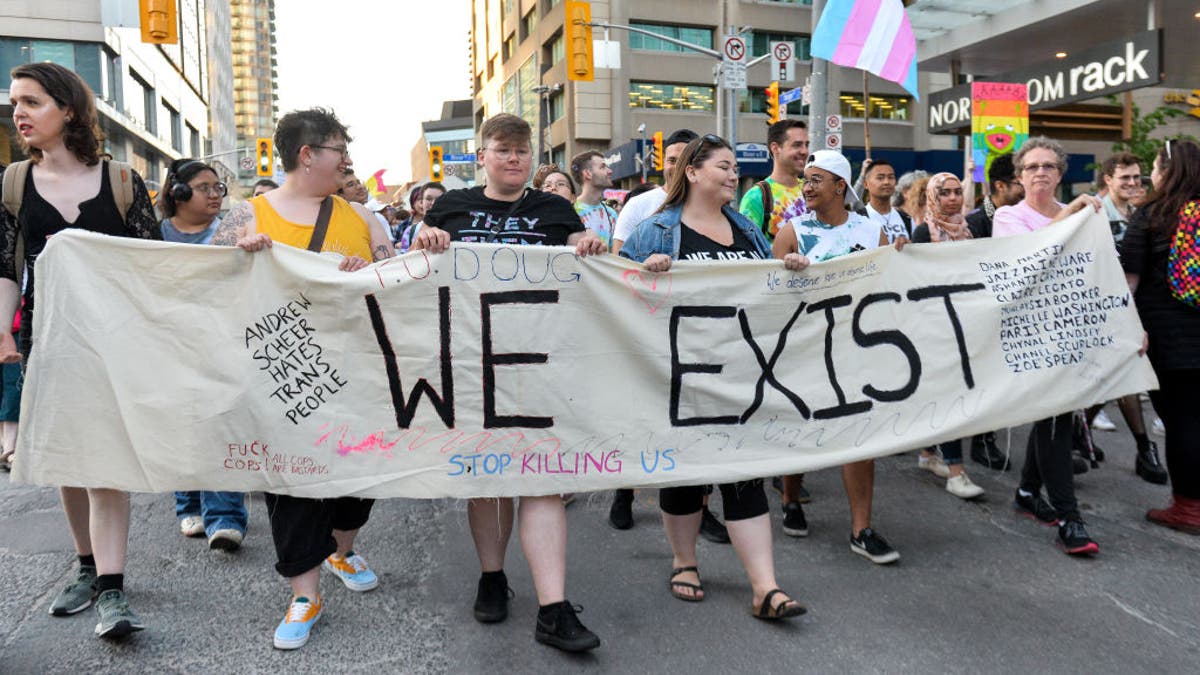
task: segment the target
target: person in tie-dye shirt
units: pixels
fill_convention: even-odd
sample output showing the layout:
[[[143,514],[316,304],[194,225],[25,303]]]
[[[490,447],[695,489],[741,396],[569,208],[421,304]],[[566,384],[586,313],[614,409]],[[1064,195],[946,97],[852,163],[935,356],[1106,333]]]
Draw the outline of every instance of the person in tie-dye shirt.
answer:
[[[577,154],[571,161],[570,170],[575,182],[580,188],[580,194],[573,204],[585,227],[596,233],[610,250],[612,247],[612,240],[617,219],[617,212],[603,202],[604,190],[613,186],[612,172],[602,154],[594,149]]]
[[[774,238],[782,224],[808,212],[802,193],[804,165],[809,154],[809,139],[806,125],[802,120],[786,119],[771,125],[768,131],[768,147],[774,162],[774,167],[771,176],[755,185],[744,194],[738,210],[752,222],[758,225],[769,240]]]

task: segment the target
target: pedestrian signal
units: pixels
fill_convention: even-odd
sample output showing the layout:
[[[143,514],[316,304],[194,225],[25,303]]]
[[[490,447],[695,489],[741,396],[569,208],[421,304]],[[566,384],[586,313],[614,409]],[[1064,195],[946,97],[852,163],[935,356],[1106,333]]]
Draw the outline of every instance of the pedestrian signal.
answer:
[[[258,138],[256,141],[256,176],[268,177],[272,176],[274,172],[273,143],[272,139],[268,138]]]
[[[765,89],[765,109],[768,116],[767,122],[768,126],[781,120],[779,98],[779,81],[774,81]]]
[[[429,146],[430,174],[431,180],[440,182],[443,178],[443,150],[441,146]]]
[[[566,0],[565,5],[565,26],[568,48],[568,79],[576,81],[594,81],[593,43],[591,20],[590,3],[576,0]]]
[[[653,137],[652,158],[653,166],[655,171],[663,171],[663,133],[659,131],[654,133]]]
[[[160,44],[178,44],[178,24],[176,0],[139,0],[139,11],[142,42]]]

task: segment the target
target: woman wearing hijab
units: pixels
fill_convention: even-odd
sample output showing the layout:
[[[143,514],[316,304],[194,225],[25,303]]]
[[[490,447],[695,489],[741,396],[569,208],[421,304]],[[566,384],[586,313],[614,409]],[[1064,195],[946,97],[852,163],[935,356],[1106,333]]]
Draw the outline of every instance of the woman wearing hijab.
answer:
[[[964,195],[962,182],[953,173],[941,172],[929,178],[926,186],[925,197],[926,207],[923,222],[914,229],[913,243],[925,243],[970,240],[972,236],[963,214]],[[921,451],[918,461],[918,466],[946,479],[945,491],[963,499],[973,499],[984,494],[984,489],[973,483],[965,472],[961,439],[955,439]]]

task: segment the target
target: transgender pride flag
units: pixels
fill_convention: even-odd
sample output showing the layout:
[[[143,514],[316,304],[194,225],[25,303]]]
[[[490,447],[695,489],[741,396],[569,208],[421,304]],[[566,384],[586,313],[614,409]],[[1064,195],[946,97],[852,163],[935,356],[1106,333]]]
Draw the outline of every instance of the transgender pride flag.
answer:
[[[916,42],[902,0],[828,0],[812,37],[811,53],[815,57],[825,59],[839,65],[866,70],[884,79],[898,83],[919,100],[917,80]]]

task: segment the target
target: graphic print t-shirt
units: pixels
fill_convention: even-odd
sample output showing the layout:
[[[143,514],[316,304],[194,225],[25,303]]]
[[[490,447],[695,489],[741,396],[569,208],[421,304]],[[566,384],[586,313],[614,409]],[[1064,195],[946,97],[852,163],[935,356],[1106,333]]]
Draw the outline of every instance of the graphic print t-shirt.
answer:
[[[903,237],[907,238],[913,236],[908,231],[902,218],[897,210],[893,208],[886,214],[879,213],[872,205],[868,204],[866,210],[869,217],[874,221],[879,223],[888,237],[889,243],[894,243],[898,237]]]
[[[878,247],[882,229],[880,225],[869,218],[858,213],[850,212],[848,220],[842,225],[832,226],[819,221],[813,212],[791,222],[796,234],[799,251],[813,262],[820,262],[859,251]]]
[[[570,234],[584,231],[584,226],[571,203],[556,194],[527,190],[514,211],[512,202],[490,199],[484,195],[484,186],[469,188],[449,191],[439,198],[425,218],[424,224],[445,230],[453,241],[482,243],[487,242],[510,245],[566,245]]]
[[[711,239],[688,227],[685,223],[681,223],[681,229],[679,260],[712,261],[718,261],[752,259],[762,259],[747,236],[735,227],[731,227],[733,234],[733,240],[731,245],[727,246]]]
[[[772,198],[772,212],[764,223],[764,206],[762,190],[756,185],[746,191],[739,205],[739,211],[753,223],[760,226],[764,234],[772,240],[785,222],[808,213],[807,207],[802,195],[803,185],[802,179],[795,187],[788,188],[769,178],[764,182],[771,188]]]
[[[574,209],[586,228],[592,230],[607,246],[611,247],[611,241],[613,237],[618,216],[615,210],[602,202],[593,205],[577,200],[574,205]]]

